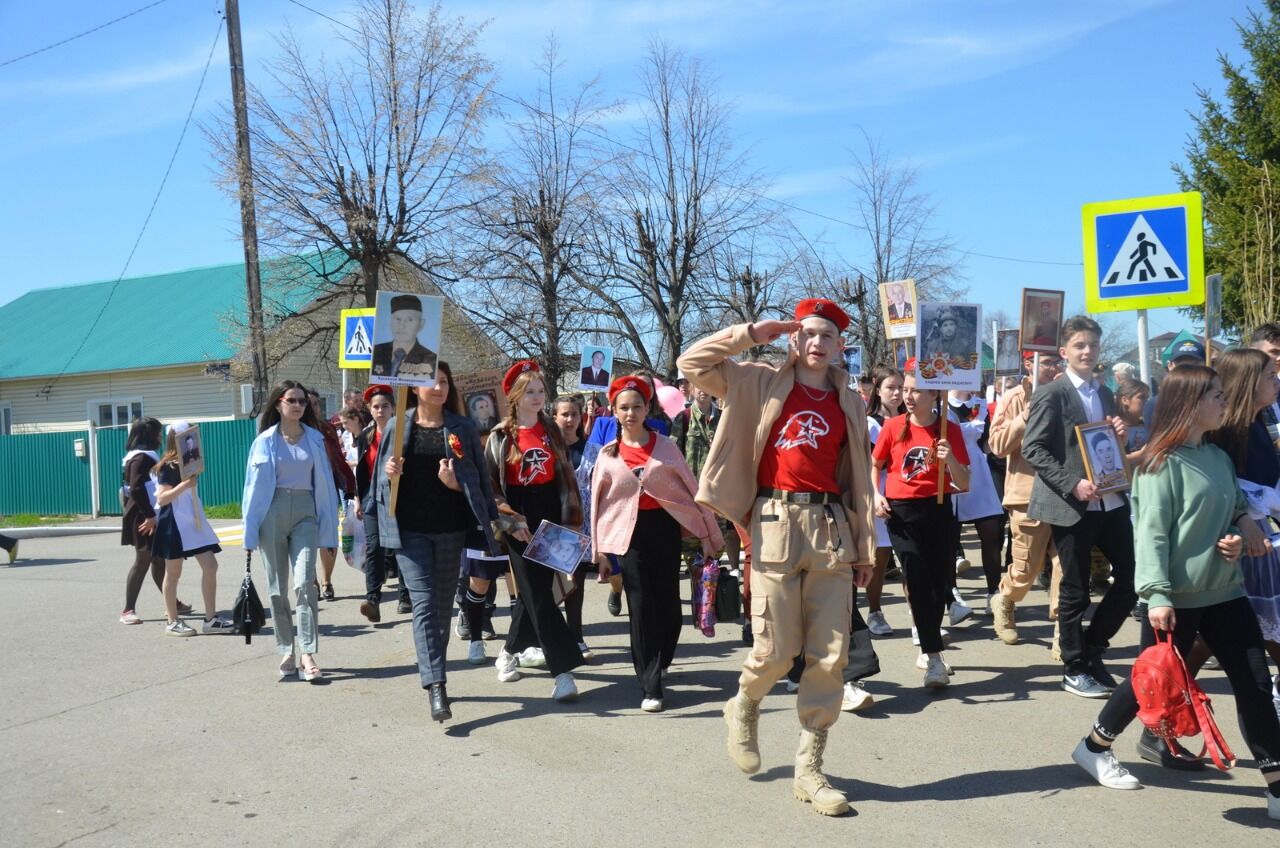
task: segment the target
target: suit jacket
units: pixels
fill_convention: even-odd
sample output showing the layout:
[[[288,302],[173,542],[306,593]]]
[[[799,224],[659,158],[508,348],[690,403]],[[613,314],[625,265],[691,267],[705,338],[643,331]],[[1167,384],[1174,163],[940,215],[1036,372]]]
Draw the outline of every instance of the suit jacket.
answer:
[[[609,372],[605,370],[601,370],[599,378],[595,376],[591,367],[581,369],[580,382],[581,385],[597,386],[608,386],[610,382],[610,376]]]
[[[396,376],[393,372],[393,342],[383,342],[374,346],[371,365],[371,376]],[[411,359],[436,363],[436,355],[416,340],[406,356],[406,360]]]
[[[899,309],[898,304],[890,303],[888,309],[890,320],[898,320],[913,317],[912,307],[910,301],[904,301]]]
[[[1060,526],[1072,526],[1082,518],[1089,504],[1079,500],[1072,494],[1076,484],[1087,476],[1080,446],[1076,437],[1075,426],[1090,422],[1076,388],[1066,375],[1038,388],[1032,397],[1022,445],[1022,457],[1036,474],[1027,510],[1029,517]],[[1104,386],[1099,386],[1098,391],[1104,416],[1108,417],[1117,414],[1112,392]]]

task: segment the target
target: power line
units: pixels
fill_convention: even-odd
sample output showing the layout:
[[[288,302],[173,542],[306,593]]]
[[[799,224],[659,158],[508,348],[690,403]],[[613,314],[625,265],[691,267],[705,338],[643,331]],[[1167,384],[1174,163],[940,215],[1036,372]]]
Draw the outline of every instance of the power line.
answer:
[[[759,199],[817,218],[854,229],[862,229],[856,223],[798,205],[791,202],[771,197],[764,193],[744,186],[739,188]],[[1084,263],[1021,258],[956,249],[958,254],[1008,262],[1070,267],[1081,267]],[[653,154],[582,125],[579,130],[627,151],[657,161]],[[335,18],[298,0],[287,0],[292,4],[366,37],[374,37],[347,23]],[[508,101],[554,122],[560,122],[559,118],[517,98],[495,90],[493,94],[498,98]],[[473,81],[463,80],[460,76],[441,69],[441,75],[451,76],[454,80],[476,85]]]
[[[27,53],[11,58],[0,63],[1,68],[40,54],[101,30],[132,17],[154,7],[167,2],[167,0],[156,0],[146,5],[87,30]]]
[[[221,35],[224,21],[220,14],[218,24],[197,88],[178,138],[159,185],[136,238],[119,274],[112,284],[98,312],[76,348],[57,375],[40,391],[47,395],[66,372],[89,340],[109,305],[119,284],[126,274],[134,256],[145,233],[170,175],[195,111],[218,43]]]

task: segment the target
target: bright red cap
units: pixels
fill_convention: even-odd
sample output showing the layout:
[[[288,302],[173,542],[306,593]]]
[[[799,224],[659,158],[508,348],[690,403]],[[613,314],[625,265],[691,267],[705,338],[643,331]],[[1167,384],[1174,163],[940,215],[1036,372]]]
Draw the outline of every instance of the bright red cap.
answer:
[[[810,298],[799,301],[795,310],[795,320],[800,321],[808,317],[815,316],[824,318],[834,323],[840,332],[844,332],[850,324],[850,320],[846,313],[836,304],[832,300],[817,298]]]
[[[612,404],[616,396],[624,391],[633,390],[640,393],[646,403],[652,399],[652,390],[647,380],[634,376],[625,376],[614,379],[610,385],[607,395],[609,403]]]
[[[1032,351],[1023,351],[1023,360],[1028,361],[1034,360],[1036,352]]]
[[[912,374],[916,373],[917,367],[917,360],[914,356],[906,360],[903,370],[904,374]]]
[[[513,386],[515,381],[520,375],[531,371],[536,373],[540,373],[540,369],[538,365],[535,361],[526,359],[517,362],[508,369],[502,380],[502,387],[504,394],[509,394]]]
[[[365,404],[371,403],[373,396],[377,394],[384,394],[389,396],[393,396],[393,390],[389,385],[383,384],[372,384],[365,389],[362,396]]]

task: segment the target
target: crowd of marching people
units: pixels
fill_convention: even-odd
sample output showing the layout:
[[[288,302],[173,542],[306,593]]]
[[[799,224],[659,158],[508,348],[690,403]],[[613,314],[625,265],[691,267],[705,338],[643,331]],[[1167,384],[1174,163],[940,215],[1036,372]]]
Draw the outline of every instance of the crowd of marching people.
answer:
[[[840,354],[850,319],[830,300],[806,299],[790,318],[732,326],[694,343],[678,360],[686,406],[671,416],[658,402],[656,377],[644,371],[612,379],[605,397],[555,394],[536,361],[517,361],[501,380],[506,403],[487,432],[465,411],[447,361],[437,361],[435,386],[409,390],[407,414],[396,418],[393,388],[377,383],[350,395],[334,421],[323,420],[315,392],[286,379],[270,395],[249,455],[243,501],[244,545],[264,567],[280,675],[319,681],[318,601],[332,599],[341,510],[364,531],[362,616],[379,623],[384,585],[398,575],[398,611],[410,615],[420,677],[434,721],[452,719],[445,657],[452,634],[466,642],[468,665],[487,666],[499,583],[512,601],[507,633],[492,663],[502,683],[545,667],[557,702],[578,698],[574,670],[594,658],[581,622],[585,580],[608,584],[607,612],[629,617],[630,652],[642,711],[665,710],[664,684],[683,629],[682,575],[726,558],[725,574],[740,574],[746,653],[737,689],[723,706],[728,757],[745,774],[761,769],[757,726],[762,698],[785,677],[800,723],[793,792],[826,816],[845,813],[849,802],[824,776],[823,754],[838,715],[874,704],[875,640],[910,634],[922,687],[942,691],[963,679],[946,659],[950,630],[976,613],[957,592],[957,574],[971,566],[959,539],[971,525],[994,637],[1017,645],[1031,590],[1043,588],[1063,692],[1099,701],[1100,711],[1070,757],[1101,786],[1128,790],[1141,785],[1113,753],[1113,742],[1139,714],[1140,691],[1108,653],[1128,616],[1139,619],[1142,649],[1170,637],[1193,675],[1212,662],[1230,682],[1243,735],[1267,786],[1267,813],[1280,820],[1280,562],[1272,543],[1280,508],[1280,326],[1268,324],[1209,364],[1198,341],[1172,349],[1157,392],[1121,365],[1109,381],[1098,370],[1102,329],[1086,315],[1069,318],[1060,328],[1057,353],[1026,354],[1022,379],[1002,380],[989,394],[944,393],[923,386],[914,364],[875,367],[861,380],[846,373]],[[205,633],[230,632],[234,623],[218,614],[215,594],[218,545],[190,478],[179,480],[176,439],[188,425],[135,421],[123,464],[124,544],[136,548],[120,622],[137,625],[136,605],[148,572],[163,594],[167,635],[193,636],[176,590],[185,558],[201,566]],[[545,522],[584,534],[591,546],[570,575],[531,559],[532,537]],[[1111,448],[1081,444],[1092,425],[1110,426],[1129,488],[1099,487],[1086,463]],[[1145,727],[1136,742],[1139,756],[1170,769],[1201,769],[1205,762],[1168,735]],[[900,578],[910,618],[890,623],[882,602],[888,585]],[[783,338],[788,350],[781,360],[753,361],[741,355]]]

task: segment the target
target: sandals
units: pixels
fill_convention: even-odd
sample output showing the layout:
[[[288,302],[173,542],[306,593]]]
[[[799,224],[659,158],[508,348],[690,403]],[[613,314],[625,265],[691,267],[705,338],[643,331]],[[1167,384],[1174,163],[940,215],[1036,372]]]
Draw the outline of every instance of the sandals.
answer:
[[[311,667],[307,668],[305,664],[299,663],[297,670],[298,677],[301,681],[310,683],[324,678],[324,672],[312,661]]]
[[[280,677],[284,679],[298,671],[294,655],[292,653],[280,661],[279,669]]]

